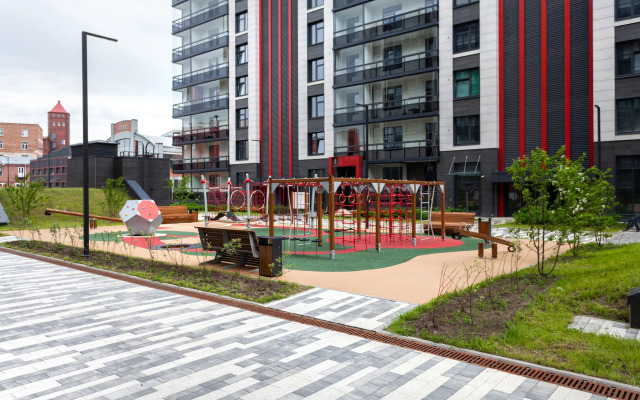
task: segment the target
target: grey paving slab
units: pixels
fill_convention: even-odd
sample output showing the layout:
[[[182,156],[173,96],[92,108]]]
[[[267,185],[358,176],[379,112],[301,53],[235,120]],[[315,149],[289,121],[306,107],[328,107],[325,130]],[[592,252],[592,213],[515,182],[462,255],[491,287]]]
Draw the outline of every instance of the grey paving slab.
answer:
[[[640,341],[640,330],[633,328],[627,323],[612,321],[586,316],[574,316],[573,322],[569,324],[568,328],[579,330],[586,333],[594,333],[600,335],[607,335],[615,337],[619,339],[635,340]]]
[[[349,399],[388,399],[457,398],[461,399],[538,398],[591,398],[591,395],[435,356],[216,304],[7,254],[0,253],[0,313],[4,321],[0,326],[0,399],[56,399],[60,398],[107,399],[133,398],[140,399]],[[387,317],[404,306],[346,294],[342,298],[354,306],[345,308],[337,294],[317,291],[300,299],[309,306],[308,313],[318,315],[317,302],[329,299],[342,311],[357,313],[359,309],[371,311],[375,321],[384,324]],[[279,302],[284,309],[295,307],[295,302]],[[375,313],[371,305],[378,302],[381,308]]]

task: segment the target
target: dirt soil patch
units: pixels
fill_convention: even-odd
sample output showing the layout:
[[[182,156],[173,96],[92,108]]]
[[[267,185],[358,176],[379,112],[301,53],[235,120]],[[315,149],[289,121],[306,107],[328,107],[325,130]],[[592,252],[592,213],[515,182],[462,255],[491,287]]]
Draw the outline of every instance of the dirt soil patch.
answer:
[[[482,287],[463,291],[437,303],[434,301],[432,309],[420,315],[417,319],[406,321],[406,326],[413,331],[415,337],[426,338],[434,338],[441,337],[471,340],[478,338],[488,338],[494,335],[503,335],[507,323],[512,321],[518,311],[524,309],[540,293],[550,288],[559,277],[553,276],[545,278],[538,275],[528,274],[522,276],[499,279]]]
[[[310,288],[304,285],[266,278],[255,278],[232,272],[222,272],[204,266],[198,267],[193,267],[168,263],[154,260],[132,257],[120,254],[93,250],[88,257],[83,257],[81,248],[64,245],[38,241],[17,241],[3,244],[4,246],[25,251],[49,256],[91,266],[161,282],[173,284],[242,299],[263,303],[287,297]]]

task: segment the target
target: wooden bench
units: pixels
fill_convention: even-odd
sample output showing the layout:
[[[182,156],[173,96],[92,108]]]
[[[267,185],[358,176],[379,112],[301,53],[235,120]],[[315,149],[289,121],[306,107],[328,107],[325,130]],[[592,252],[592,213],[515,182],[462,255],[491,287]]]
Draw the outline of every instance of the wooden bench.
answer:
[[[215,250],[216,256],[212,263],[222,263],[220,262],[232,263],[236,266],[246,266],[259,267],[259,249],[257,236],[254,231],[243,229],[231,229],[207,227],[198,227],[201,244],[204,251]],[[229,254],[224,249],[224,244],[229,242],[234,239],[239,239],[240,247],[236,250],[236,254]]]
[[[475,221],[475,213],[465,212],[445,212],[445,234],[451,236],[455,233],[453,228],[459,228],[465,225],[473,225]],[[439,236],[441,233],[441,212],[431,212],[431,222],[434,234]],[[428,225],[424,223],[424,230],[427,234]]]
[[[189,214],[187,206],[157,206],[162,215],[163,219],[163,224],[184,223],[193,222],[197,222],[198,215],[197,213]]]

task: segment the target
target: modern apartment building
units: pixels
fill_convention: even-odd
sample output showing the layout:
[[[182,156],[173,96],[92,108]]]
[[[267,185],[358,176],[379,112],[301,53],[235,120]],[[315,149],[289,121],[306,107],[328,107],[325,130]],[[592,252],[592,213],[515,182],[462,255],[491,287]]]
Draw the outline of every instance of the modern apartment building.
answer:
[[[326,175],[446,181],[446,206],[478,212],[480,216],[505,216],[517,209],[519,200],[505,171],[514,160],[538,147],[554,152],[563,147],[572,160],[586,154],[586,163],[612,169],[622,213],[640,212],[640,0],[530,0],[526,1],[482,0],[256,0],[226,1],[172,0],[177,15],[172,29],[178,43],[172,58],[178,69],[172,85],[180,99],[174,107],[174,116],[182,121],[182,131],[174,137],[174,144],[183,146],[182,173],[207,176],[210,181],[239,181],[247,171],[255,178]]]

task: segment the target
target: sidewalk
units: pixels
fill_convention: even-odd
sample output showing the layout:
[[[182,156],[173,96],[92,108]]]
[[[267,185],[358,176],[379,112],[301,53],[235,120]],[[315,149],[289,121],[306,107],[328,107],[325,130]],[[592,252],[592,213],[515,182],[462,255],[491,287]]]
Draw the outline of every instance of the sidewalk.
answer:
[[[131,398],[154,399],[162,398],[323,399],[339,398],[348,399],[375,398],[398,399],[422,398],[439,399],[604,399],[599,396],[445,358],[259,314],[0,252],[0,313],[3,323],[0,327],[0,398]],[[384,323],[408,304],[317,289],[297,297],[274,303],[272,307],[346,321],[359,318],[372,324]]]

